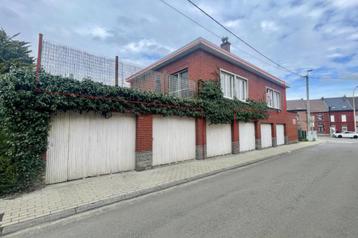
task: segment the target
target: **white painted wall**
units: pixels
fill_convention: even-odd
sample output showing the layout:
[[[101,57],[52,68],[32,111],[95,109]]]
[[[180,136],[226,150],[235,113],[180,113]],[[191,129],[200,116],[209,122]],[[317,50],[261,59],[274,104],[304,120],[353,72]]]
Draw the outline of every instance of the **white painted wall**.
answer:
[[[271,124],[261,124],[261,146],[262,148],[271,147],[272,145],[272,137]]]
[[[277,124],[276,127],[276,131],[277,145],[281,145],[285,144],[284,129],[284,125],[282,124]]]
[[[232,144],[231,125],[229,124],[211,124],[207,123],[206,134],[207,138],[207,156],[209,157],[221,155],[228,154],[232,152]]]
[[[171,117],[167,117],[155,116],[153,119],[153,166],[158,165],[171,163],[186,160],[195,159],[195,119],[189,118]]]
[[[256,145],[255,142],[255,124],[251,122],[239,122],[239,134],[240,152],[255,150]]]
[[[48,138],[49,142],[47,154],[46,171],[46,183],[53,183],[103,174],[113,173],[122,171],[133,170],[135,166],[135,117],[113,112],[112,118],[107,119],[93,113],[88,113],[82,114],[71,112],[57,114],[52,118],[51,127]]]

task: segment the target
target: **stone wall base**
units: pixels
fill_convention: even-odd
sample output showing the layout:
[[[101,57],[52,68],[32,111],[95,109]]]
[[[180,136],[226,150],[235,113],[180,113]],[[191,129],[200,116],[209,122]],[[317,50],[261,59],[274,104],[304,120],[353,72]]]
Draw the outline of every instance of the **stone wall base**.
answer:
[[[285,136],[285,144],[289,144],[289,141],[288,136]]]
[[[196,145],[196,159],[198,160],[202,160],[207,158],[207,152],[206,145]]]
[[[136,152],[135,157],[135,170],[137,171],[141,171],[152,168],[152,151],[148,151],[144,152]]]
[[[256,139],[255,143],[256,141],[256,149],[258,150],[262,149],[261,139]]]
[[[272,137],[272,146],[275,147],[277,146],[277,139],[274,137]]]
[[[235,142],[232,142],[232,154],[236,154],[240,153],[240,145],[239,141]]]

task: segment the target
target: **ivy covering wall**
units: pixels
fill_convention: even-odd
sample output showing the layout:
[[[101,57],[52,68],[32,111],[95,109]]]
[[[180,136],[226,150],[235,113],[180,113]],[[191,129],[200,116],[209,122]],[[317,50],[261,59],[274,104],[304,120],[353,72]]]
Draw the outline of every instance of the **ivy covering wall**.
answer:
[[[212,123],[231,123],[236,115],[237,119],[246,121],[267,118],[267,108],[265,103],[250,101],[246,103],[235,100],[224,99],[218,84],[210,81],[202,81],[200,85],[200,91],[197,98],[189,99],[184,99],[147,92],[142,92],[131,89],[108,86],[88,80],[80,81],[49,75],[45,73],[40,74],[39,82],[37,84],[33,70],[17,69],[0,77],[0,112],[2,116],[1,124],[5,137],[0,136],[0,140],[5,140],[4,146],[0,149],[0,195],[32,189],[43,183],[45,162],[42,157],[46,151],[48,133],[50,126],[51,117],[60,111],[72,111],[83,112],[94,111],[106,117],[110,117],[112,112],[122,112],[138,114],[159,114],[165,116],[205,117]]]

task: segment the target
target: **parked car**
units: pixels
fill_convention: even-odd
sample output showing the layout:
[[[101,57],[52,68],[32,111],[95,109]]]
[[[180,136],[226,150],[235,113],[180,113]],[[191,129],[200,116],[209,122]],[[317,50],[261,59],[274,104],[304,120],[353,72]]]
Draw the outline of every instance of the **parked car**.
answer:
[[[337,132],[333,133],[333,137],[338,138],[352,138],[357,139],[358,137],[358,133],[349,131],[344,131],[346,132]]]

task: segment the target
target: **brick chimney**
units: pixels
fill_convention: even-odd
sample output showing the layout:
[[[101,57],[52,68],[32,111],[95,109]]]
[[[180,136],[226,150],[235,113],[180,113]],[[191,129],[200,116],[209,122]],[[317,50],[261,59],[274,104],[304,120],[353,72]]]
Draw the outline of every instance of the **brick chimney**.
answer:
[[[221,48],[229,52],[230,52],[230,47],[231,43],[229,42],[228,37],[223,37],[222,40],[222,42],[220,46]]]

